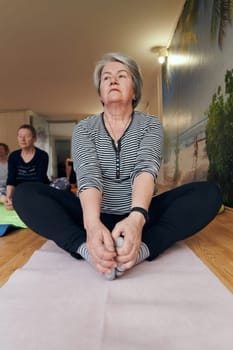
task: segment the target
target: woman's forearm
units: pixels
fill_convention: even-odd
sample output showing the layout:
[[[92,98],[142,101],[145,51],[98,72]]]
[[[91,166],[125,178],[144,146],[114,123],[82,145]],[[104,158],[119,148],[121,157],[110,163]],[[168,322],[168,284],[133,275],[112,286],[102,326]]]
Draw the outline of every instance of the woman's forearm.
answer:
[[[132,208],[137,207],[143,208],[147,211],[148,211],[154,191],[154,187],[155,185],[153,176],[149,173],[145,172],[140,174],[134,179],[132,191],[132,205],[131,203]],[[147,218],[139,211],[134,211],[130,213],[130,217],[133,217],[136,223],[141,227],[146,223]]]
[[[87,229],[96,222],[100,220],[100,216],[101,206],[102,195],[100,191],[94,188],[90,188],[83,191],[79,194],[81,204],[83,212],[83,216],[84,226]]]
[[[15,187],[11,185],[7,185],[6,191],[6,195],[4,199],[4,204],[6,208],[6,209],[10,210],[14,210],[13,209],[12,199]]]
[[[16,186],[11,185],[7,185],[6,190],[6,196],[8,199],[12,199],[15,187]]]
[[[154,191],[154,189],[155,185],[153,176],[150,173],[144,172],[140,174],[134,179],[132,191],[132,207],[141,207],[147,210],[149,208]]]

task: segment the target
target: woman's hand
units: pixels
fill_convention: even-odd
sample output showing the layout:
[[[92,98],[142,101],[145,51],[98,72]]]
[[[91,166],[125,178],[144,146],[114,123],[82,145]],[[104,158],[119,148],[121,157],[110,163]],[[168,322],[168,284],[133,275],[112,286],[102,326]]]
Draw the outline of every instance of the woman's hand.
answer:
[[[110,273],[113,268],[116,267],[116,260],[115,262],[116,254],[114,241],[109,230],[107,228],[100,220],[100,212],[102,196],[101,192],[95,188],[89,188],[80,192],[79,195],[83,211],[83,219],[84,225],[87,235],[87,242],[86,242],[88,251],[91,257],[92,263],[97,270],[98,271],[104,273]]]
[[[7,185],[6,190],[6,195],[4,201],[5,208],[9,210],[13,210],[14,208],[13,209],[13,204],[12,200],[15,188],[13,185]]]
[[[91,257],[92,263],[96,269],[98,271],[102,273],[110,273],[112,269],[116,267],[116,253],[115,248],[114,241],[109,231],[106,227],[101,221],[99,221],[86,228],[87,236],[87,243],[86,241],[88,251]]]
[[[136,212],[132,212],[129,216],[124,219],[116,224],[112,232],[112,235],[115,241],[116,241],[119,236],[124,236],[124,243],[122,247],[117,249],[117,262],[124,271],[130,268],[135,264],[138,254],[141,243],[142,229],[144,225],[145,220],[141,213]]]
[[[13,210],[14,209],[13,206],[12,199],[6,196],[4,199],[4,205],[7,210]]]

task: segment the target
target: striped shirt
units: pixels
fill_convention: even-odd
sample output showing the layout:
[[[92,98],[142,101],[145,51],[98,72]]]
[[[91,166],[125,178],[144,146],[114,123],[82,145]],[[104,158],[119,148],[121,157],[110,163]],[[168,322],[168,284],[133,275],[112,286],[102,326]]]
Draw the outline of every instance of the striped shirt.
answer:
[[[159,171],[162,154],[163,134],[162,126],[160,120],[156,117],[138,112],[133,112],[131,122],[118,142],[117,148],[108,132],[104,123],[103,114],[90,116],[80,121],[74,128],[72,138],[72,157],[74,161],[74,166],[77,176],[79,192],[89,188],[95,188],[102,192],[102,204],[101,213],[123,214],[128,213],[131,207],[132,185],[135,177],[142,172],[148,172],[154,177],[155,183]]]

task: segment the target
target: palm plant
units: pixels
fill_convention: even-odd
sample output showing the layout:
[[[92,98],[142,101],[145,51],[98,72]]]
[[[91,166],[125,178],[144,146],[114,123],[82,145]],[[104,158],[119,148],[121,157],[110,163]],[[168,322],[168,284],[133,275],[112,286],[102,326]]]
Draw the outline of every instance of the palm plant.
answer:
[[[213,95],[212,101],[209,106],[207,113],[208,117],[208,122],[206,126],[206,148],[209,161],[208,179],[217,182],[220,186],[222,190],[224,203],[232,207],[233,205],[233,156],[232,152],[233,146],[233,69],[231,70],[227,70],[225,77],[225,95],[220,86],[218,89],[217,93]]]
[[[224,48],[223,47],[223,43],[226,32],[226,27],[230,24],[232,24],[233,12],[233,0],[213,0],[212,10],[211,21],[211,40],[214,41],[217,39],[217,42],[220,49]]]

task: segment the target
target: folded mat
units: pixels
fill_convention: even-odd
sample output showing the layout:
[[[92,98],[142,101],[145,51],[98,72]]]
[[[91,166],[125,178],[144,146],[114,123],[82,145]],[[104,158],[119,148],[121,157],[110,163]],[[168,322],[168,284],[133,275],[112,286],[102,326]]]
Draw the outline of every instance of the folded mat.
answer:
[[[21,228],[26,228],[26,226],[24,223],[19,217],[15,210],[7,210],[2,203],[1,205],[0,203],[0,237],[4,235],[13,230]]]
[[[155,350],[231,350],[233,342],[233,296],[184,243],[179,243],[167,251],[153,262],[145,262],[134,267],[118,280],[108,281],[83,260],[76,260],[56,246],[53,242],[47,242],[41,249],[35,252],[27,264],[21,269],[16,271],[10,279],[0,290],[0,347],[4,350],[65,350]]]

